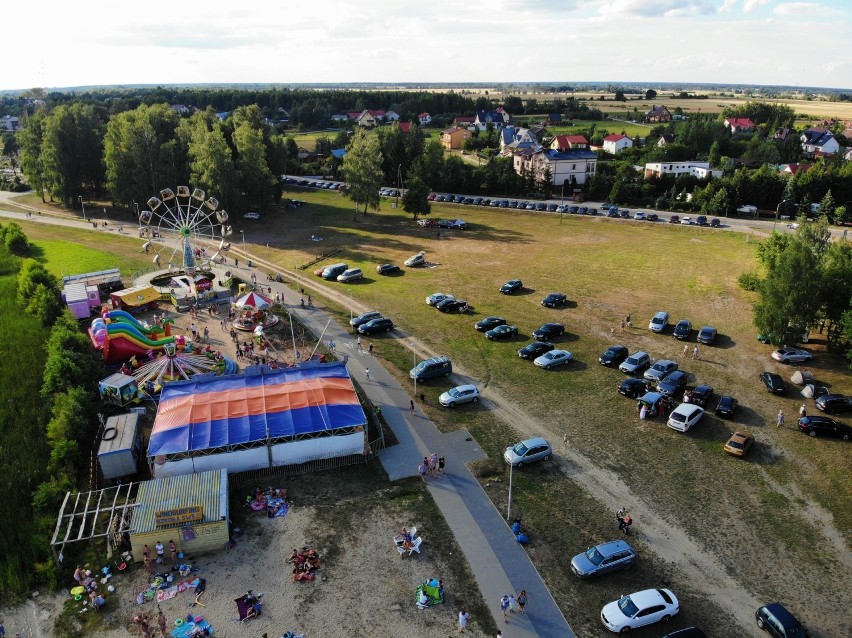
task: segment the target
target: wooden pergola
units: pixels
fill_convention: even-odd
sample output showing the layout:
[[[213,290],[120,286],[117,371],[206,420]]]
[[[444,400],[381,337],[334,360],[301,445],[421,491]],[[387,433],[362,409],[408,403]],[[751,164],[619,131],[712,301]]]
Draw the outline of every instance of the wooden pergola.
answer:
[[[99,554],[95,540],[105,538],[107,546],[107,558],[111,557],[114,549],[120,545],[125,534],[131,532],[131,521],[133,509],[137,506],[135,499],[138,483],[126,483],[97,490],[73,494],[67,492],[60,509],[55,530],[51,542],[51,547],[55,561],[59,564],[63,563],[65,545],[88,540]]]

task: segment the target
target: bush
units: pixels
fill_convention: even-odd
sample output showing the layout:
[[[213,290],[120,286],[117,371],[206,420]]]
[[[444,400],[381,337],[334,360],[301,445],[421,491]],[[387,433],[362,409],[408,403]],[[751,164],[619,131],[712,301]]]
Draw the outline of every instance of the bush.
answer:
[[[27,253],[29,246],[27,238],[20,226],[13,222],[4,227],[0,228],[0,238],[7,249],[12,253],[21,256]]]
[[[738,278],[738,284],[743,289],[750,292],[756,292],[758,291],[762,280],[753,272],[742,273]]]

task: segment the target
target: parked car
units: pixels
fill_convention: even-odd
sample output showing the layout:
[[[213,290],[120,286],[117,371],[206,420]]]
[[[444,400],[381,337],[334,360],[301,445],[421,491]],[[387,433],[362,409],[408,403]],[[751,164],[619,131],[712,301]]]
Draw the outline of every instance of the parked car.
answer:
[[[437,308],[442,312],[448,313],[453,312],[465,312],[468,308],[468,303],[463,300],[452,299],[452,300],[445,299],[437,304]]]
[[[243,215],[244,220],[245,219],[252,220],[259,220],[262,216],[260,212],[248,212]]]
[[[500,288],[500,292],[504,294],[511,294],[518,291],[522,290],[523,286],[523,282],[519,279],[515,279],[505,282]]]
[[[610,208],[607,212],[607,217],[610,218],[620,218],[619,212],[618,212],[617,208]]]
[[[391,264],[381,264],[376,267],[377,273],[381,275],[390,275],[395,274],[401,272],[401,268],[397,265]]]
[[[547,323],[533,331],[532,336],[538,340],[543,341],[549,341],[556,337],[560,336],[564,334],[564,325],[560,323]]]
[[[637,555],[634,549],[625,541],[618,540],[599,544],[573,557],[571,561],[571,571],[580,578],[587,578],[606,574],[615,571],[628,569],[636,563]]]
[[[760,379],[764,384],[769,392],[776,394],[786,394],[786,386],[784,381],[778,374],[766,371],[759,374]]]
[[[450,229],[465,230],[469,227],[466,221],[462,219],[458,219],[450,221]]]
[[[718,416],[728,418],[733,418],[737,408],[738,402],[733,396],[725,395],[720,398],[715,409],[715,414]]]
[[[544,307],[555,308],[560,305],[564,304],[567,300],[566,295],[561,293],[550,293],[540,302]]]
[[[704,414],[704,409],[694,404],[688,403],[682,403],[672,411],[667,422],[667,426],[675,430],[682,432],[686,432],[692,427],[700,421]]]
[[[699,331],[697,337],[697,342],[707,345],[711,345],[714,343],[717,336],[717,328],[710,326],[703,326]]]
[[[780,603],[776,602],[762,606],[756,610],[755,615],[757,626],[765,631],[775,638],[807,638],[808,634],[799,621]]]
[[[350,320],[350,325],[357,328],[357,327],[374,319],[381,318],[382,314],[377,311],[371,311],[359,315],[355,317]]]
[[[745,457],[752,446],[753,446],[755,439],[750,433],[738,431],[733,433],[724,446],[724,452],[739,457]]]
[[[443,293],[438,292],[431,295],[426,298],[426,302],[428,305],[435,306],[442,301],[449,299],[455,299],[454,296]]]
[[[574,205],[569,205],[567,208],[567,212],[570,214],[576,214],[580,212],[580,208],[578,206]]]
[[[681,219],[680,223],[683,225],[691,225],[693,224],[692,220],[690,216],[685,216]]]
[[[421,251],[416,254],[412,256],[405,260],[404,265],[408,267],[419,266],[425,265],[425,251]]]
[[[813,357],[811,353],[805,350],[784,346],[772,352],[772,358],[783,363],[798,363],[812,360]]]
[[[533,361],[535,365],[544,369],[550,369],[557,366],[569,363],[573,358],[572,352],[563,350],[555,349],[545,353]]]
[[[536,437],[521,441],[513,446],[507,448],[504,452],[504,458],[506,462],[514,467],[521,467],[526,464],[538,461],[549,459],[552,454],[552,449],[549,443],[544,438]]]
[[[838,437],[844,440],[849,440],[852,435],[852,427],[838,422],[828,417],[818,415],[802,417],[798,421],[798,426],[800,431],[813,437],[818,436],[825,436]]]
[[[555,347],[553,344],[541,341],[535,341],[518,350],[518,356],[523,359],[535,359],[547,352],[552,351]]]
[[[507,325],[500,325],[486,332],[485,335],[489,340],[495,340],[516,337],[518,334],[518,330],[517,326]]]
[[[643,221],[646,219],[645,214],[643,211],[637,211],[634,215],[634,220],[638,220]]]
[[[630,630],[658,622],[666,622],[679,613],[679,603],[673,592],[666,588],[644,590],[627,595],[604,606],[601,612],[601,619],[604,625],[611,631],[615,633],[625,633]]]
[[[616,345],[608,348],[599,358],[599,363],[602,365],[612,367],[618,365],[626,359],[629,353],[627,347],[620,345]]]
[[[717,228],[721,227],[721,223],[719,219],[717,218],[713,218],[710,222],[710,226],[713,228]]]
[[[852,411],[852,397],[839,394],[827,394],[817,398],[815,402],[817,408],[822,411],[831,414],[846,412]]]
[[[690,627],[688,628],[680,629],[662,636],[661,638],[707,638],[705,633],[700,629],[696,627]]]
[[[359,280],[363,278],[363,273],[362,269],[358,268],[351,268],[353,269],[348,269],[339,275],[338,275],[336,280],[339,282],[348,283]]]
[[[673,336],[677,339],[682,340],[688,340],[691,334],[691,322],[687,320],[681,320],[676,324],[673,332]]]
[[[682,394],[686,387],[688,377],[687,373],[681,370],[677,370],[670,373],[657,383],[657,389],[663,396],[676,397]]]
[[[389,318],[381,317],[382,318],[373,319],[363,324],[359,325],[357,329],[359,334],[366,335],[372,334],[378,332],[389,332],[394,329],[394,324]]]
[[[648,369],[644,373],[643,377],[647,380],[655,382],[659,382],[668,374],[678,369],[678,365],[675,361],[669,360],[659,360]]]
[[[649,324],[649,328],[652,332],[661,333],[663,332],[668,324],[669,316],[668,312],[660,311],[653,316]]]
[[[648,382],[643,379],[628,377],[618,384],[617,389],[620,394],[629,398],[636,399],[648,392],[650,386]]]
[[[703,384],[697,386],[691,390],[686,391],[685,394],[689,396],[689,402],[698,405],[702,407],[706,407],[714,391],[713,387],[708,385]]]
[[[437,221],[436,226],[443,229],[448,229],[452,228],[453,221],[448,219],[441,219]]]
[[[708,226],[709,224],[707,217],[703,215],[701,215],[696,218],[695,223],[696,225],[703,226]]]
[[[648,353],[643,351],[632,354],[619,366],[619,370],[624,373],[631,374],[639,373],[641,372],[650,365],[650,357]]]
[[[504,318],[495,316],[488,316],[474,324],[475,329],[479,331],[487,331],[501,325],[505,325],[507,322]]]
[[[452,372],[452,364],[450,359],[445,356],[440,356],[427,359],[422,361],[409,371],[409,376],[418,381],[422,381],[441,377],[448,377]]]
[[[672,224],[676,224],[680,223],[680,219],[678,215],[671,215],[668,221],[668,223]]]
[[[479,392],[475,385],[468,384],[455,387],[440,395],[439,401],[442,406],[452,408],[459,404],[470,403],[477,403],[479,400]]]
[[[656,213],[648,213],[646,216],[646,220],[649,221],[658,221],[659,217]]]

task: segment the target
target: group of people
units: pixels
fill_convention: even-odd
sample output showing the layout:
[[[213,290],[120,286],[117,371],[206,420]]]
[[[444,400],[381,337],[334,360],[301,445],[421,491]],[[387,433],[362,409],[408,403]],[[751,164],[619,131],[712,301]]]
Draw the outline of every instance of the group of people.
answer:
[[[134,617],[132,622],[136,625],[139,626],[142,632],[142,638],[153,638],[156,634],[156,630],[152,625],[147,614],[142,614]],[[158,615],[156,621],[157,627],[158,627],[163,638],[168,637],[167,626],[167,621],[162,609],[158,607]]]
[[[419,467],[419,473],[424,482],[426,478],[428,476],[435,478],[444,474],[445,458],[436,453],[432,453],[431,456],[425,456]]]
[[[320,568],[320,558],[318,553],[315,549],[303,548],[300,551],[294,548],[292,554],[286,561],[287,564],[293,564],[292,578],[293,582],[298,582],[306,580],[311,582],[315,577],[315,572]]]
[[[525,614],[525,606],[527,603],[528,597],[525,589],[522,589],[518,594],[516,598],[513,594],[505,595],[501,598],[500,605],[504,621],[508,623],[508,617],[507,613],[516,613]]]
[[[624,533],[625,535],[629,535],[632,524],[632,518],[629,512],[626,508],[622,507],[617,511],[616,516],[618,523],[618,529]]]
[[[155,545],[156,557],[152,559],[150,549],[146,543],[142,549],[143,558],[143,562],[147,570],[150,572],[152,568],[152,560],[159,564],[165,564],[165,547],[159,539]],[[173,565],[177,564],[178,558],[178,549],[176,544],[171,538],[168,542],[168,548],[170,553],[171,563]]]

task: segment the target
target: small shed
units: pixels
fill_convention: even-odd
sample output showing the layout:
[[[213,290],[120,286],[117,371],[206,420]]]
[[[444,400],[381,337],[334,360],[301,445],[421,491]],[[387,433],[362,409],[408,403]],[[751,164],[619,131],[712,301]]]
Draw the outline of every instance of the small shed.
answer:
[[[147,544],[152,551],[158,541],[167,546],[170,540],[174,541],[180,552],[198,554],[223,548],[229,539],[228,516],[228,477],[225,468],[200,473],[168,477],[144,482],[139,487],[130,528],[131,549],[135,560],[141,561],[143,546]]]
[[[157,303],[160,299],[160,294],[152,285],[140,285],[118,291],[110,295],[110,301],[113,309],[121,309],[129,312],[146,310],[150,307],[157,308]]]
[[[135,377],[121,373],[116,373],[104,379],[99,382],[99,392],[101,400],[105,403],[122,406],[138,400],[138,383]]]
[[[142,440],[138,425],[140,416],[136,413],[132,412],[125,414],[115,415],[108,418],[102,435],[98,453],[98,460],[101,471],[105,479],[110,480],[136,474],[138,460],[142,451]]]

